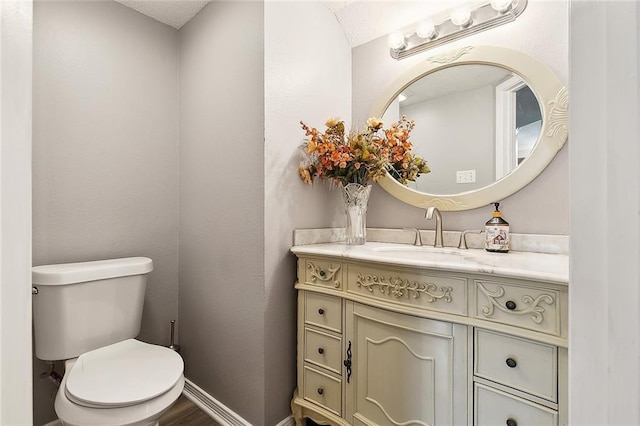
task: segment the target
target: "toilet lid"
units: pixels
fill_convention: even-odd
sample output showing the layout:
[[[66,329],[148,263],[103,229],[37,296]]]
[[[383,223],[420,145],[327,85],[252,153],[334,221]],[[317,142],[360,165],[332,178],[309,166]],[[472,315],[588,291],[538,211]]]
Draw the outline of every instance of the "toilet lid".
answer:
[[[144,343],[131,338],[115,344],[82,354],[71,368],[66,381],[66,394],[80,404],[84,403],[91,406],[120,407],[137,404],[156,397],[171,389],[178,381],[183,372],[183,360],[177,353],[165,347]]]

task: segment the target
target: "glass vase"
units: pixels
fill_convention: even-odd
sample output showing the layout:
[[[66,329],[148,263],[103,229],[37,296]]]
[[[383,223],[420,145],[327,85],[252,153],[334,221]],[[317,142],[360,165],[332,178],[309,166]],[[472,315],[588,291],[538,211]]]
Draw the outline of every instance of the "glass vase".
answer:
[[[366,214],[368,201],[372,185],[363,185],[356,183],[350,183],[343,187],[343,197],[346,216],[346,230],[345,228],[346,243],[350,245],[363,245],[366,241]]]

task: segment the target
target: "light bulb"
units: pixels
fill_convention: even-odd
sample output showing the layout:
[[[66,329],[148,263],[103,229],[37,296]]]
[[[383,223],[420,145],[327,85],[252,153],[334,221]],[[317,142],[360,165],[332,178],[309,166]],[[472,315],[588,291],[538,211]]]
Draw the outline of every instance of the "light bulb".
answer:
[[[471,21],[471,11],[469,7],[459,7],[452,12],[451,17],[451,22],[455,25],[463,27],[470,25]]]
[[[401,50],[405,48],[406,46],[406,40],[404,34],[401,32],[393,32],[395,33],[391,33],[388,37],[388,44],[391,49],[397,50]]]
[[[513,1],[511,0],[491,0],[491,7],[496,11],[500,13],[504,13],[510,9]]]
[[[417,25],[416,32],[417,36],[423,39],[431,39],[436,35],[436,31],[435,26],[432,20],[425,20],[427,21],[422,21]]]

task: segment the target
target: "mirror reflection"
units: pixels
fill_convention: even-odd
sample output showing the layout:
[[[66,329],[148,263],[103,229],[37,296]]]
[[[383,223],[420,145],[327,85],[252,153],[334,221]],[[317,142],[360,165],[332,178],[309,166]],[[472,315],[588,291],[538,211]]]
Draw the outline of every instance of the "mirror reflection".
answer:
[[[432,173],[422,175],[411,187],[415,190],[432,194],[456,194],[485,187],[511,173],[531,152],[538,140],[542,126],[541,110],[535,95],[521,77],[507,69],[491,65],[465,64],[441,69],[417,80],[403,89],[387,108],[382,118],[385,123],[395,122],[404,115],[417,123],[411,135],[415,154],[427,160]]]

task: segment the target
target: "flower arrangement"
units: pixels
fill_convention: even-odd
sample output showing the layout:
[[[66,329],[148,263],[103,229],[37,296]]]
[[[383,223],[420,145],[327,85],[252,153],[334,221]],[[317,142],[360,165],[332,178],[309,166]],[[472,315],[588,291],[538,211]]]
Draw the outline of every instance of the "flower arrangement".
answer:
[[[369,184],[378,180],[388,172],[401,183],[405,184],[409,181],[413,181],[422,174],[431,172],[425,160],[412,154],[412,144],[408,138],[416,123],[403,116],[401,120],[393,124],[387,129],[383,129],[383,121],[373,117],[368,119],[364,131],[360,132],[352,131],[346,134],[344,122],[336,118],[330,118],[325,124],[327,129],[322,133],[301,121],[300,123],[308,138],[300,147],[306,157],[298,168],[301,179],[308,184],[312,184],[315,176],[345,186],[350,183]]]

